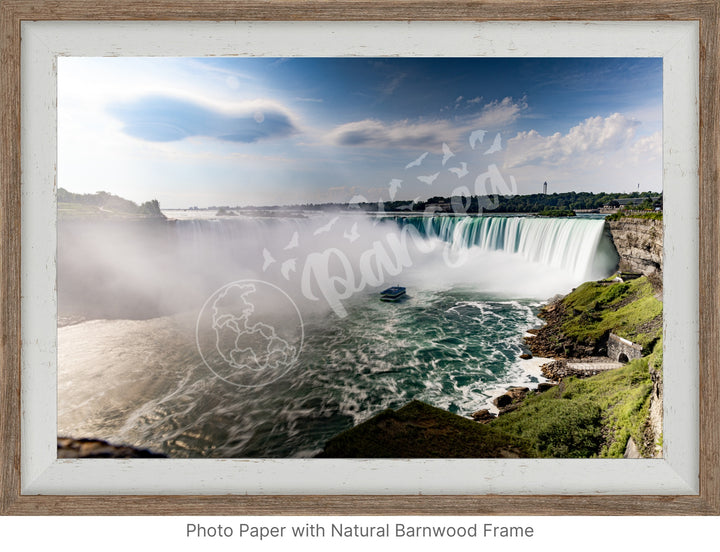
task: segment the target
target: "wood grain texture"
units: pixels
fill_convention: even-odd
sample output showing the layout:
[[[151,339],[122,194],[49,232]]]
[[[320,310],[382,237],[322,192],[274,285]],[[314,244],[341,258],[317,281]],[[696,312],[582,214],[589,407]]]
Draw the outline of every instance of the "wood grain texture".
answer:
[[[720,512],[720,418],[718,406],[720,402],[720,213],[720,174],[717,167],[720,162],[720,58],[718,54],[719,40],[720,2],[715,2],[710,16],[701,22],[700,35],[700,207],[699,215],[700,237],[700,351],[700,481],[701,493],[715,512]]]
[[[7,513],[15,515],[278,515],[538,515],[598,515],[605,516],[628,515],[711,515],[716,513],[707,502],[696,497],[632,496],[583,497],[579,496],[381,496],[336,495],[334,496],[110,496],[95,497],[35,496],[18,498]]]
[[[600,2],[596,0],[468,0],[464,1],[450,0],[337,0],[128,0],[121,2],[110,0],[3,0],[18,17],[25,20],[277,20],[468,20],[477,21],[502,20],[695,20],[712,12],[718,0],[612,0]]]
[[[20,492],[20,329],[20,113],[20,24],[10,5],[0,4],[0,103],[0,346],[0,513],[7,511]]]
[[[720,192],[718,164],[720,157],[720,115],[719,0],[645,0],[597,2],[593,0],[485,1],[326,1],[240,1],[226,0],[152,1],[78,0],[56,1],[1,0],[0,15],[0,317],[0,513],[16,515],[169,515],[186,514],[246,515],[250,514],[319,515],[468,515],[509,514],[542,515],[643,515],[720,514],[720,219]],[[557,20],[699,20],[701,39],[700,50],[700,330],[703,337],[700,344],[700,496],[99,496],[24,496],[20,494],[20,68],[20,22],[24,20],[494,20],[538,21]]]

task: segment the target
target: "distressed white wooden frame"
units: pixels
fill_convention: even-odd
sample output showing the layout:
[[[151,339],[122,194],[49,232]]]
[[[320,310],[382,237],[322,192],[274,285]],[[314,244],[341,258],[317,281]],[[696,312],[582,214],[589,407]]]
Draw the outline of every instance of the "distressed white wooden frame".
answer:
[[[545,494],[606,495],[639,494],[695,495],[699,494],[698,315],[699,256],[698,247],[698,22],[281,22],[52,22],[22,22],[22,414],[21,494],[99,495],[104,494],[257,494],[261,495],[334,494],[427,494],[448,495],[503,494]],[[57,396],[56,325],[56,61],[58,56],[332,56],[663,57],[663,131],[665,227],[664,296],[664,458],[647,460],[327,460],[323,459],[123,460],[57,460],[56,455]]]

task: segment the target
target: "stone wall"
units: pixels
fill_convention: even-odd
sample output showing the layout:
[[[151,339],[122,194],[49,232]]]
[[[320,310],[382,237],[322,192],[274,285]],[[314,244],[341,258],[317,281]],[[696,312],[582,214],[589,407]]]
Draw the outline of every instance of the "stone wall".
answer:
[[[607,356],[612,359],[619,362],[627,362],[634,359],[642,357],[642,347],[628,340],[611,333],[608,338],[607,347]]]
[[[620,257],[619,268],[621,272],[632,272],[641,273],[646,276],[661,276],[663,265],[663,221],[628,217],[608,222],[613,241]]]

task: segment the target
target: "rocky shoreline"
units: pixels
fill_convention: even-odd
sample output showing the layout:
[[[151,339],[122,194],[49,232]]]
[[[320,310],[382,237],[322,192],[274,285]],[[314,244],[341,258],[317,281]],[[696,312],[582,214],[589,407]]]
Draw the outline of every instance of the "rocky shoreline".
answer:
[[[557,328],[561,323],[565,310],[563,304],[566,295],[556,295],[547,302],[541,311],[545,324],[541,327],[528,329],[523,337],[524,345],[531,352],[521,354],[519,358],[524,361],[539,357],[549,360],[540,366],[541,375],[549,381],[539,383],[535,389],[521,386],[513,386],[492,398],[492,404],[499,410],[496,414],[489,409],[480,409],[471,415],[472,420],[482,423],[487,423],[520,407],[527,396],[536,393],[541,393],[554,387],[565,378],[572,377],[584,378],[593,376],[605,370],[602,366],[609,359],[597,355],[606,349],[597,345],[586,346],[564,336],[559,336]],[[580,364],[584,367],[574,367],[573,364]]]
[[[563,378],[575,375],[580,375],[580,372],[567,367],[567,359],[557,357],[559,349],[550,345],[548,329],[553,322],[557,322],[562,314],[562,301],[565,296],[561,295],[556,295],[549,300],[540,312],[548,313],[544,317],[546,322],[542,327],[527,329],[523,338],[524,344],[527,351],[518,356],[524,361],[539,357],[550,361],[540,365],[541,373],[548,381],[538,383],[535,389],[523,386],[513,386],[506,389],[492,398],[492,403],[497,409],[497,414],[489,409],[481,409],[473,413],[470,417],[477,422],[488,423],[500,416],[513,411],[520,407],[527,396],[536,393],[541,393],[556,386]],[[564,344],[562,351],[574,350]],[[595,357],[585,357],[585,361]],[[583,371],[582,377],[587,377]]]
[[[494,398],[493,403],[498,409],[497,415],[488,409],[482,409],[472,414],[471,418],[477,422],[484,423],[488,423],[500,416],[513,411],[520,407],[527,396],[534,393],[541,393],[555,387],[555,383],[540,382],[536,389],[532,390],[528,387],[524,387],[516,386],[508,388],[506,392]]]
[[[624,218],[608,222],[607,226],[620,257],[619,273],[605,280],[582,284],[566,295],[553,297],[540,311],[539,316],[545,322],[541,327],[528,330],[524,338],[524,345],[532,353],[522,358],[535,356],[552,359],[540,366],[542,376],[551,383],[540,384],[537,390],[514,386],[492,400],[498,410],[497,415],[485,408],[471,415],[475,421],[484,424],[492,424],[503,416],[501,425],[508,425],[503,415],[522,410],[523,404],[537,404],[533,396],[555,387],[561,388],[553,396],[562,396],[565,381],[585,380],[619,368],[637,366],[629,363],[632,358],[643,358],[646,379],[652,381],[649,403],[645,402],[646,415],[639,434],[637,430],[627,439],[624,458],[662,457],[663,401],[662,360],[662,221]],[[627,354],[618,351],[618,344]]]

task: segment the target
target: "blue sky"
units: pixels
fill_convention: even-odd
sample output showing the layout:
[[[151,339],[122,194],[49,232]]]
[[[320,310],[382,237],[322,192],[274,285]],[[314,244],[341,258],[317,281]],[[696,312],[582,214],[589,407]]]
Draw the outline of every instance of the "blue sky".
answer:
[[[424,199],[432,196],[500,190],[510,193],[538,193],[546,180],[550,192],[576,191],[613,192],[662,189],[662,60],[658,58],[385,58],[60,58],[58,74],[58,185],[79,194],[104,190],[139,202],[156,197],[164,208],[219,205],[267,205],[359,200]]]

